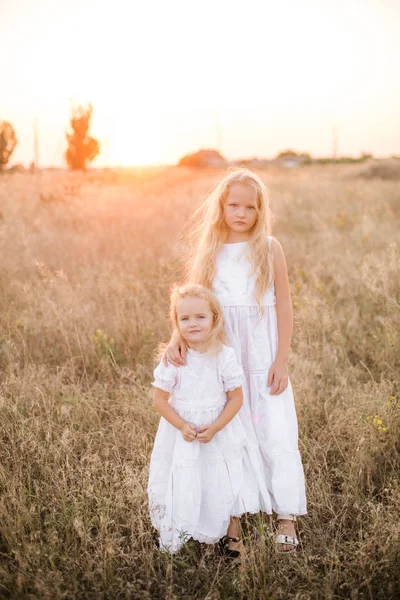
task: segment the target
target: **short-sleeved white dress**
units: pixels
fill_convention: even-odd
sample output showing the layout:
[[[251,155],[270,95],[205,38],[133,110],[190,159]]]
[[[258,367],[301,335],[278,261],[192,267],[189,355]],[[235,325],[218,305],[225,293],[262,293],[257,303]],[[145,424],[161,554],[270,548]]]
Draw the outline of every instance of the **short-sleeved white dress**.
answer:
[[[246,434],[240,418],[237,414],[209,443],[201,443],[196,439],[192,442],[186,442],[178,429],[161,417],[150,461],[148,488],[150,515],[152,523],[160,532],[160,549],[175,553],[190,537],[205,543],[215,543],[226,534],[231,515],[241,516],[249,506],[257,506],[260,493],[256,474],[246,450]],[[185,421],[192,423],[198,428],[214,422],[221,413],[227,401],[226,392],[240,387],[244,381],[244,375],[233,348],[225,346],[217,356],[188,349],[186,366],[176,367],[170,364],[166,368],[162,362],[156,368],[152,385],[172,394],[169,400],[170,404]]]
[[[269,368],[275,359],[278,347],[278,337],[275,290],[272,282],[263,299],[264,315],[260,312],[254,293],[255,277],[251,272],[250,263],[246,256],[248,241],[223,245],[217,257],[213,290],[223,306],[227,343],[235,349],[245,374],[243,406],[239,414],[249,440],[248,451],[253,469],[257,472],[260,492],[258,509],[270,513],[272,508],[276,513],[300,515],[307,514],[304,474],[298,446],[298,426],[292,387],[290,380],[287,389],[279,395],[270,395],[271,388],[267,386]],[[270,249],[272,240],[269,236]]]

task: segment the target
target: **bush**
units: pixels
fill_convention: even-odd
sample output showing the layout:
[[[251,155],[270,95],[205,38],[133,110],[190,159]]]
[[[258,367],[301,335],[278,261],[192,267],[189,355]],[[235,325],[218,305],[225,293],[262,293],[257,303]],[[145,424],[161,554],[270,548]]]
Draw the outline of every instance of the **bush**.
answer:
[[[0,122],[0,170],[2,170],[7,164],[18,142],[15,131],[12,125],[8,121]]]

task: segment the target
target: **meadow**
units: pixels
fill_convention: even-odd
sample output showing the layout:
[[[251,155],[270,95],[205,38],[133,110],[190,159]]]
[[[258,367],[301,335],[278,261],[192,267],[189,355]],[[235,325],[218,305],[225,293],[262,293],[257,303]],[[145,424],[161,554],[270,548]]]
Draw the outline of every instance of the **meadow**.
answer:
[[[305,168],[259,172],[269,187],[275,221],[273,233],[283,245],[288,265],[295,319],[290,368],[299,424],[299,445],[305,469],[309,515],[298,520],[300,547],[295,555],[278,554],[273,545],[274,521],[261,514],[242,520],[247,549],[240,565],[219,556],[214,548],[191,542],[174,558],[159,554],[153,542],[146,497],[148,462],[158,418],[151,403],[151,382],[156,346],[169,338],[168,295],[171,284],[182,277],[182,247],[177,235],[185,220],[220,178],[222,171],[173,168],[77,173],[52,172],[2,174],[0,185],[0,598],[39,599],[278,599],[392,599],[400,597],[400,184],[392,180],[360,178],[350,166],[310,166]]]

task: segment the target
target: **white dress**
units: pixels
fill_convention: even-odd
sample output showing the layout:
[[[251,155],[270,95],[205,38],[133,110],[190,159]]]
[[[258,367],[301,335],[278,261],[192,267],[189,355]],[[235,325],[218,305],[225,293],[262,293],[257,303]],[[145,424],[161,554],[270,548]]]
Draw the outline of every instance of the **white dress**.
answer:
[[[216,261],[216,275],[212,289],[223,306],[227,343],[234,348],[243,368],[245,376],[243,405],[239,414],[249,440],[248,451],[253,469],[257,472],[260,492],[259,510],[271,513],[271,507],[276,513],[302,515],[307,513],[303,466],[298,448],[298,426],[292,387],[290,381],[286,390],[278,395],[270,395],[271,388],[267,386],[268,371],[277,354],[278,338],[275,292],[273,282],[262,299],[266,310],[262,316],[254,295],[255,276],[251,272],[251,266],[245,254],[248,241],[223,245]]]
[[[160,532],[160,549],[174,553],[191,537],[201,542],[213,544],[226,534],[231,514],[239,516],[245,512],[248,506],[258,506],[260,493],[257,478],[246,450],[246,434],[240,418],[237,414],[209,443],[201,443],[196,439],[192,442],[186,442],[178,429],[161,416],[150,461],[148,492],[151,522]],[[221,413],[227,400],[226,392],[240,387],[245,379],[234,349],[224,346],[217,356],[188,349],[186,365],[179,367],[170,364],[166,368],[162,362],[156,368],[152,385],[172,394],[169,400],[170,404],[183,419],[199,427],[214,422]]]

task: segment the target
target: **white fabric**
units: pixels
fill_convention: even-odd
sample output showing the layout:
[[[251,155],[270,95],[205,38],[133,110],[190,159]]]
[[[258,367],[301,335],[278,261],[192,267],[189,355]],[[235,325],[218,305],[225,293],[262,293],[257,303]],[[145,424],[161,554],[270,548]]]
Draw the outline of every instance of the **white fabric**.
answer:
[[[231,515],[240,515],[247,511],[258,511],[260,502],[256,475],[253,468],[262,466],[247,453],[245,431],[238,414],[208,443],[201,443],[196,439],[192,442],[183,441],[182,433],[161,416],[151,457],[148,490],[151,521],[160,532],[160,549],[175,553],[190,536],[202,542],[214,543],[226,534]],[[170,404],[185,421],[192,423],[198,428],[214,422],[221,413],[227,400],[226,392],[240,387],[244,381],[244,375],[232,348],[224,346],[219,355],[202,354],[191,349],[188,350],[187,363],[184,367],[164,366],[162,362],[155,368],[153,386],[171,393]],[[268,493],[265,488],[264,493],[268,499]]]
[[[241,362],[245,375],[243,406],[239,414],[247,435],[252,467],[258,475],[258,484],[261,491],[259,509],[271,513],[270,506],[276,513],[300,515],[307,513],[303,466],[298,448],[298,427],[292,388],[290,380],[287,389],[279,395],[270,395],[271,388],[267,386],[269,368],[275,359],[278,345],[278,333],[275,306],[275,292],[273,282],[264,297],[265,308],[263,316],[254,297],[254,279],[251,275],[251,267],[245,255],[247,242],[224,244],[216,263],[217,268],[213,289],[223,306],[227,339],[227,343],[235,348],[237,356]],[[242,295],[243,303],[237,301]],[[264,493],[265,487],[269,493]],[[270,247],[272,238],[269,238]]]
[[[246,255],[246,251],[248,242],[240,242],[231,244],[223,244],[216,260],[216,276],[213,283],[213,290],[223,306],[257,306],[257,302],[254,294],[256,278],[255,274],[251,272],[251,267]],[[272,306],[276,303],[273,287],[269,287],[264,295],[262,304],[266,306]]]

